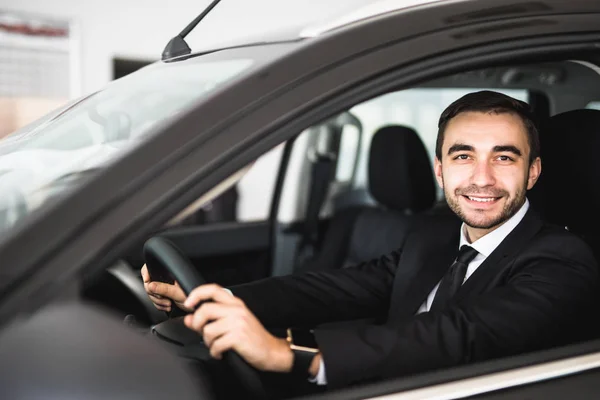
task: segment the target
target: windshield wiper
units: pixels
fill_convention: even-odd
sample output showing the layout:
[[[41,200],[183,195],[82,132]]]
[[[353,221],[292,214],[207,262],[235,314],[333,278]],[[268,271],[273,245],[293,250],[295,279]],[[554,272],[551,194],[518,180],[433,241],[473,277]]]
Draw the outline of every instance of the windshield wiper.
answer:
[[[210,5],[179,34],[171,39],[163,51],[161,58],[162,61],[172,58],[192,53],[190,48],[184,39],[198,24],[221,0],[214,0]]]

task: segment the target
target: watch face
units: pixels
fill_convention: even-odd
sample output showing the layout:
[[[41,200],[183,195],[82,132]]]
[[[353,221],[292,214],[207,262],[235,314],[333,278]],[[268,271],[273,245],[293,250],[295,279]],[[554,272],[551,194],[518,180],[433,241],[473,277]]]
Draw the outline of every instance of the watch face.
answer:
[[[314,335],[312,330],[306,329],[298,329],[292,328],[291,331],[292,332],[293,344],[300,346],[312,348],[318,348]]]

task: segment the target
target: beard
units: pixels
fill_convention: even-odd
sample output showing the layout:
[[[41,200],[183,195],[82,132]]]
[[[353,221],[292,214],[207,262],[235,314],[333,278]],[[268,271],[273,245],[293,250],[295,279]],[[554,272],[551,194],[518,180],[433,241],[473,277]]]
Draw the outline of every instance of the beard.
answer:
[[[467,225],[473,228],[482,229],[490,229],[500,225],[515,215],[525,202],[527,188],[526,186],[527,178],[524,185],[516,191],[514,197],[508,197],[502,209],[494,215],[489,216],[485,216],[483,212],[474,211],[467,213],[459,203],[460,196],[468,195],[483,195],[497,198],[502,197],[506,198],[509,193],[507,191],[499,189],[482,189],[474,185],[463,188],[456,189],[453,196],[449,194],[444,187],[444,193],[446,200],[451,210]]]

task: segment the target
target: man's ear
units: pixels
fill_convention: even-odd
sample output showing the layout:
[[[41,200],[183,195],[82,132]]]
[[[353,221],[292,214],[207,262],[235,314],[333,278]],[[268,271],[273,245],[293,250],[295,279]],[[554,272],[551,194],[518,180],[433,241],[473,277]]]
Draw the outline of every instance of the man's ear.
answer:
[[[434,159],[434,171],[436,180],[439,186],[443,189],[443,185],[442,166],[441,162],[436,156]]]
[[[535,184],[539,178],[540,175],[542,170],[541,160],[538,156],[531,164],[529,168],[529,173],[527,185],[527,190],[530,190]]]

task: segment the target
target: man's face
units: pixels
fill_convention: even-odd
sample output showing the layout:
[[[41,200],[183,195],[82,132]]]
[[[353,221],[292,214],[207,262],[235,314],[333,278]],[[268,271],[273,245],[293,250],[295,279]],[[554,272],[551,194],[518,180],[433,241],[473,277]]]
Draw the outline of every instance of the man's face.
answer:
[[[446,127],[442,149],[442,159],[435,159],[434,169],[438,183],[443,190],[449,206],[466,224],[477,231],[476,236],[480,237],[498,227],[516,213],[525,202],[526,191],[535,185],[541,171],[541,162],[538,157],[530,166],[529,161],[530,149],[527,138],[526,128],[518,116],[507,113],[500,114],[477,112],[464,112],[451,119]]]

